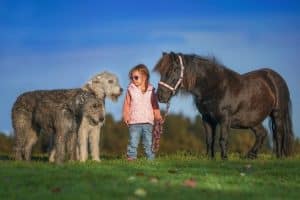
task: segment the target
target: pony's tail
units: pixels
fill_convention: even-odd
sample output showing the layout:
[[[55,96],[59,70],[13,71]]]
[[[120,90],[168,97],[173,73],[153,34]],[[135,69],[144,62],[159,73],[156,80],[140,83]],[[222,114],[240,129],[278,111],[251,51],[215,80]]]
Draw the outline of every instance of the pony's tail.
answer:
[[[286,107],[287,107],[283,112],[283,134],[284,132],[282,145],[283,149],[283,152],[285,156],[289,156],[293,153],[294,137],[292,121],[291,115],[292,117],[292,105],[289,97],[288,100]]]
[[[271,115],[271,119],[269,123],[270,128],[273,133],[273,137],[276,143],[277,148],[280,148],[276,151],[280,151],[280,155],[283,155],[287,157],[292,155],[291,154],[293,153],[294,137],[292,121],[292,105],[288,88],[284,80],[279,76],[281,80],[280,82],[279,80],[279,88],[277,88],[277,109],[273,111],[273,114]],[[280,139],[278,141],[278,138],[282,138]]]

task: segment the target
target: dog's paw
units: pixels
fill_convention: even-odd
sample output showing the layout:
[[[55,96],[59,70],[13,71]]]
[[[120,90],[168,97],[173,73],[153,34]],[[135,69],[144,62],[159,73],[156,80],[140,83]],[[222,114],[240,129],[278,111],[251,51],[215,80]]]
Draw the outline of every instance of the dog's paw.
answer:
[[[101,162],[101,159],[98,158],[94,159],[95,158],[91,159],[95,162]]]

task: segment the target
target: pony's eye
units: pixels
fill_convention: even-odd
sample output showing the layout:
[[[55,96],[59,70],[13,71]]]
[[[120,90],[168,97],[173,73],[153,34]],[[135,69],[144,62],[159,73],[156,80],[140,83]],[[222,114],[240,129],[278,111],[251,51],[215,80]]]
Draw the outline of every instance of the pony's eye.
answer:
[[[108,80],[108,83],[112,84],[114,81],[112,80]]]

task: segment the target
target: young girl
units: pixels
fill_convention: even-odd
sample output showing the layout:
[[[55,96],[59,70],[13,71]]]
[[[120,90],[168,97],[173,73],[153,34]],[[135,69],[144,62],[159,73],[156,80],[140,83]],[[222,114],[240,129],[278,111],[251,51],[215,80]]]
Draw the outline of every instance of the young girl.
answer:
[[[146,156],[150,160],[154,159],[155,156],[152,150],[152,132],[154,120],[162,120],[157,99],[154,88],[149,82],[150,75],[148,70],[146,66],[141,63],[130,70],[129,77],[131,81],[128,87],[123,107],[123,118],[124,122],[128,125],[129,129],[129,143],[127,149],[127,160],[135,160],[137,157],[137,149],[139,142],[141,136]]]

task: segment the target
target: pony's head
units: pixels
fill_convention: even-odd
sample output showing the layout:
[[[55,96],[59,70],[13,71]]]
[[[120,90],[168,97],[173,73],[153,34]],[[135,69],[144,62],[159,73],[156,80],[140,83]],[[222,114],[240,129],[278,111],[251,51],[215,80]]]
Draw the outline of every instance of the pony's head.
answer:
[[[173,95],[175,95],[178,91],[182,83],[183,79],[184,67],[181,55],[179,53],[178,55],[172,52],[170,53],[164,53],[156,65],[154,69],[154,71],[158,72],[160,75],[160,81],[158,87],[157,93],[159,102],[163,103],[167,103]]]
[[[189,54],[175,53],[172,52],[168,53],[164,53],[153,69],[160,74],[160,80],[157,91],[158,99],[161,103],[165,103],[169,101],[173,95],[175,95],[180,90],[184,92],[192,92],[199,97],[203,95],[202,93],[206,91],[210,91],[210,89],[216,87],[214,86],[224,79],[224,66],[218,63],[214,56],[211,58],[207,57],[203,57],[193,54]]]

